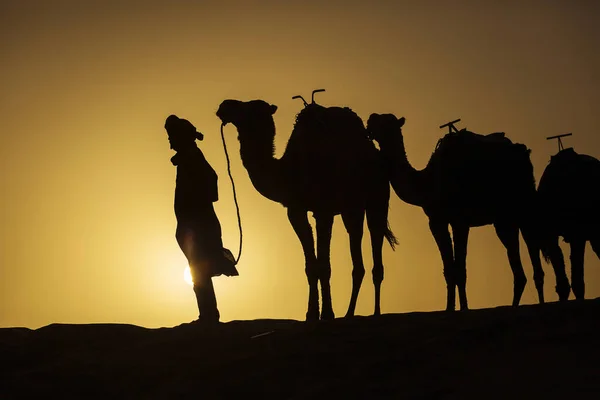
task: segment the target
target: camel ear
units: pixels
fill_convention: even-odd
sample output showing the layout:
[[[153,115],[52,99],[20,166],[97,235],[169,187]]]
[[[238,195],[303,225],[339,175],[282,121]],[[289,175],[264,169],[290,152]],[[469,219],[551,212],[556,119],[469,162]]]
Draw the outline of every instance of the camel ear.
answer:
[[[398,119],[398,127],[400,128],[404,125],[405,121],[405,117],[402,117]]]
[[[277,110],[277,106],[275,105],[270,105],[270,111],[272,116],[276,111]]]

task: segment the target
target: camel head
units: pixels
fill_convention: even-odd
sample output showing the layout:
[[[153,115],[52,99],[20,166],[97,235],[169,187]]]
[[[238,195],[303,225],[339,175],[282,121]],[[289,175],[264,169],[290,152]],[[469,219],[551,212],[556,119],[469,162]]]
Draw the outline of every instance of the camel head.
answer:
[[[261,100],[254,100],[245,102],[237,100],[232,100],[228,99],[223,101],[220,105],[216,113],[217,117],[221,120],[223,125],[231,123],[239,129],[241,127],[251,127],[258,128],[268,122],[273,123],[272,115],[276,112],[277,106],[273,105]]]
[[[401,129],[405,122],[405,117],[398,118],[392,114],[380,114],[372,113],[367,122],[367,130],[369,138],[376,141],[380,144],[390,139],[392,135],[397,134]]]

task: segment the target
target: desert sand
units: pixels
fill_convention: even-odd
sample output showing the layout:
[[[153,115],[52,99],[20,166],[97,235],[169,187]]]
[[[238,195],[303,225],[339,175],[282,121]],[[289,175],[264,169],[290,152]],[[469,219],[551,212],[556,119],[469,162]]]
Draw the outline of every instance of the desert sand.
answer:
[[[328,399],[349,398],[454,399],[600,399],[600,299],[579,302],[555,303],[454,312],[420,312],[307,323],[293,320],[267,320],[233,321],[210,327],[189,323],[170,328],[151,329],[124,324],[52,324],[38,329],[0,328],[0,398],[131,398],[150,399],[185,398],[213,399],[218,398]]]

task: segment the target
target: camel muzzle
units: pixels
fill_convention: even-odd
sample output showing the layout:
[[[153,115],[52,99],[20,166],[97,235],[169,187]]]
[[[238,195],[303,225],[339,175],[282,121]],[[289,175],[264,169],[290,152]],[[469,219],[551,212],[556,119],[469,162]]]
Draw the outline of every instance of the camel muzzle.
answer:
[[[217,117],[221,120],[223,125],[229,124],[234,122],[232,116],[236,115],[236,111],[238,110],[238,106],[240,102],[236,100],[224,100],[220,105],[216,113]]]
[[[221,120],[222,124],[222,126],[224,126],[232,122],[230,119],[225,116],[223,110],[219,109],[216,114],[219,119]]]

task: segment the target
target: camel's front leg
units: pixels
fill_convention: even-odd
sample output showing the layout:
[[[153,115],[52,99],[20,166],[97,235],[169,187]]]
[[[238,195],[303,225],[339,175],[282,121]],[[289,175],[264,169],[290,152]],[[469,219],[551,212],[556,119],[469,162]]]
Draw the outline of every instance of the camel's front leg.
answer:
[[[576,299],[582,301],[585,297],[584,268],[584,261],[586,241],[581,239],[573,239],[570,244],[571,254],[570,252],[571,270],[571,286]]]
[[[452,243],[451,237],[448,228],[448,222],[436,220],[430,218],[429,222],[429,226],[440,252],[443,263],[443,271],[447,287],[447,302],[446,311],[455,311],[455,288],[454,259]]]
[[[379,208],[373,207],[366,209],[367,219],[367,225],[370,233],[373,261],[372,278],[374,286],[375,296],[374,315],[380,315],[381,313],[380,301],[381,295],[381,285],[384,278],[384,268],[382,256],[382,251],[385,233],[387,226],[387,216],[388,214],[387,201],[384,207]]]
[[[287,212],[289,220],[301,243],[305,258],[305,271],[309,285],[309,292],[308,309],[306,315],[306,321],[319,320],[319,304],[318,283],[319,279],[317,263],[314,247],[314,240],[312,230],[308,220],[307,211],[302,209],[288,208]]]
[[[466,290],[466,263],[469,228],[467,225],[453,224],[452,228],[454,247],[454,277],[455,283],[458,288],[458,291],[461,310],[468,310],[468,304]]]
[[[315,214],[316,225],[317,245],[317,262],[318,274],[321,285],[322,304],[321,317],[322,320],[331,320],[335,318],[332,303],[330,285],[331,270],[330,259],[330,246],[332,234],[332,229],[334,217],[332,214]]]
[[[352,289],[350,303],[345,317],[350,317],[354,316],[356,306],[359,293],[365,273],[362,254],[362,241],[364,218],[364,211],[360,210],[342,214],[342,218],[346,229],[349,235],[351,256],[353,265],[352,276]]]

